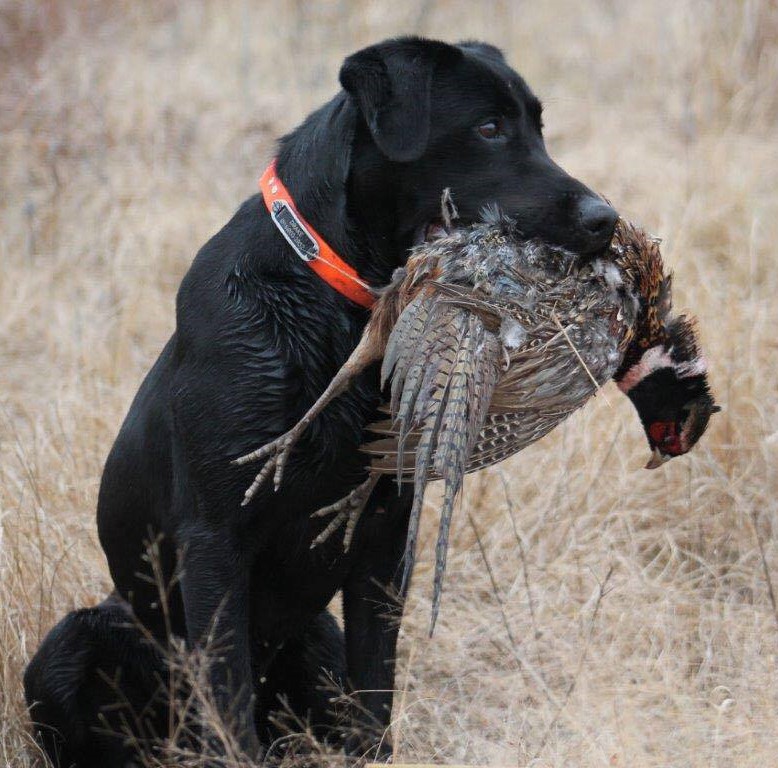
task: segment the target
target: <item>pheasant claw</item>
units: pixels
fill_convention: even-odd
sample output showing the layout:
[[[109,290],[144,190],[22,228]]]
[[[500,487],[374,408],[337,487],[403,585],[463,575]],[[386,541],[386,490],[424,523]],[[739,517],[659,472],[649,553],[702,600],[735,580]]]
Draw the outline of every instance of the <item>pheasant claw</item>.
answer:
[[[234,460],[232,463],[236,465],[243,465],[250,462],[266,459],[264,464],[245,493],[240,506],[246,506],[251,500],[265,481],[272,473],[273,479],[274,491],[278,491],[281,485],[287,461],[292,449],[307,425],[307,420],[301,420],[290,430],[282,436],[260,448]]]
[[[311,543],[311,549],[326,541],[343,522],[347,520],[343,541],[343,547],[345,552],[349,551],[355,529],[365,505],[380,476],[372,473],[368,478],[355,488],[346,496],[332,504],[318,510],[311,515],[312,518],[324,517],[330,514],[338,513],[328,525]]]

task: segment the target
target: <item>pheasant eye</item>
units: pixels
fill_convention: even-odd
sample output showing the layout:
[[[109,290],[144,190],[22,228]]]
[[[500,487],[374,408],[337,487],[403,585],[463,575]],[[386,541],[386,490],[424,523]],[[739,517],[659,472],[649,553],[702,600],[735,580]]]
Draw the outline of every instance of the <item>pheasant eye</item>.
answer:
[[[477,129],[480,136],[485,139],[490,140],[497,139],[503,135],[502,128],[502,121],[498,119],[493,119],[479,125]]]

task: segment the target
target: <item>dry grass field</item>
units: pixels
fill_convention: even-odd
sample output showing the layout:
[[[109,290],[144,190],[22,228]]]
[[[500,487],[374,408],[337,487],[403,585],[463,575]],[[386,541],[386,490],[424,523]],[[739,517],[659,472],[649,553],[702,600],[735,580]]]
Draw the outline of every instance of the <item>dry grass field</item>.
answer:
[[[427,639],[436,503],[431,491],[419,565],[402,632],[393,728],[398,760],[562,768],[596,766],[759,767],[778,765],[778,612],[768,584],[778,585],[778,8],[773,0],[551,0],[547,2],[336,2],[0,0],[0,765],[41,766],[29,738],[20,682],[22,670],[44,634],[67,610],[99,601],[111,586],[95,532],[94,509],[102,463],[138,385],[173,328],[175,291],[196,250],[253,190],[277,138],[336,90],[338,63],[355,48],[392,34],[413,31],[450,40],[479,36],[500,46],[546,103],[547,146],[558,161],[664,240],[664,257],[676,272],[676,304],[698,315],[721,413],[695,453],[652,473],[642,470],[648,451],[632,406],[612,386],[554,435],[496,469],[469,478],[455,520],[441,616],[434,639]]]

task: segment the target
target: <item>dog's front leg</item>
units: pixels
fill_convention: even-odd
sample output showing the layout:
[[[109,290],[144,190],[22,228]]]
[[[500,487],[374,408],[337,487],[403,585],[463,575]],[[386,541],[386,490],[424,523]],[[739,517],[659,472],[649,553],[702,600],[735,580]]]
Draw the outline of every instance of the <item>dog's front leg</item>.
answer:
[[[388,761],[392,754],[391,734],[389,728],[393,696],[396,646],[401,617],[401,600],[391,596],[394,585],[376,583],[366,579],[356,579],[345,587],[343,593],[348,681],[352,698],[350,705],[350,726],[346,737],[345,748],[348,755],[373,760]]]
[[[387,762],[392,756],[391,734],[389,729],[393,697],[397,639],[403,612],[404,594],[400,594],[401,576],[401,562],[404,551],[411,495],[407,492],[400,498],[392,487],[382,515],[373,507],[370,513],[386,520],[386,528],[376,532],[371,546],[358,541],[359,558],[343,589],[343,600],[348,681],[352,695],[351,710],[351,727],[346,736],[345,750],[349,756]]]
[[[187,636],[190,647],[204,650],[209,656],[209,684],[218,713],[237,741],[238,748],[254,759],[259,753],[259,743],[255,731],[249,638],[248,591],[250,566],[240,554],[242,549],[226,531],[199,524],[186,532],[183,554],[182,590],[186,616]],[[208,722],[201,722],[203,734],[218,755],[226,751]]]

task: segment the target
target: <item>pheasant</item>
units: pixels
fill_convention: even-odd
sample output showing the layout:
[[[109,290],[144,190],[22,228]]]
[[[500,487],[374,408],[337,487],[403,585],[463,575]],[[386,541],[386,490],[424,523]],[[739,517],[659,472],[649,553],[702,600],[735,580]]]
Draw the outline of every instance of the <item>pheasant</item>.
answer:
[[[371,459],[367,479],[341,500],[313,514],[335,516],[310,546],[321,544],[345,522],[344,547],[348,550],[361,509],[381,475],[394,474],[398,483],[415,482],[404,563],[403,590],[413,567],[424,490],[429,479],[443,479],[444,490],[436,553],[431,632],[438,614],[453,506],[465,474],[499,462],[547,434],[612,378],[637,408],[652,452],[647,468],[656,468],[672,457],[686,453],[704,433],[711,414],[718,410],[708,387],[706,364],[699,348],[694,320],[685,316],[671,317],[671,276],[665,276],[658,243],[624,220],[619,221],[609,252],[601,259],[584,262],[572,252],[535,240],[524,240],[510,218],[491,208],[476,225],[456,229],[414,249],[405,267],[398,270],[376,303],[359,345],[314,405],[292,429],[269,444],[236,460],[238,464],[265,459],[265,463],[244,496],[245,505],[272,472],[276,490],[281,486],[286,458],[308,425],[367,366],[382,359],[381,387],[391,379],[387,418],[367,427],[380,438],[362,446]]]

